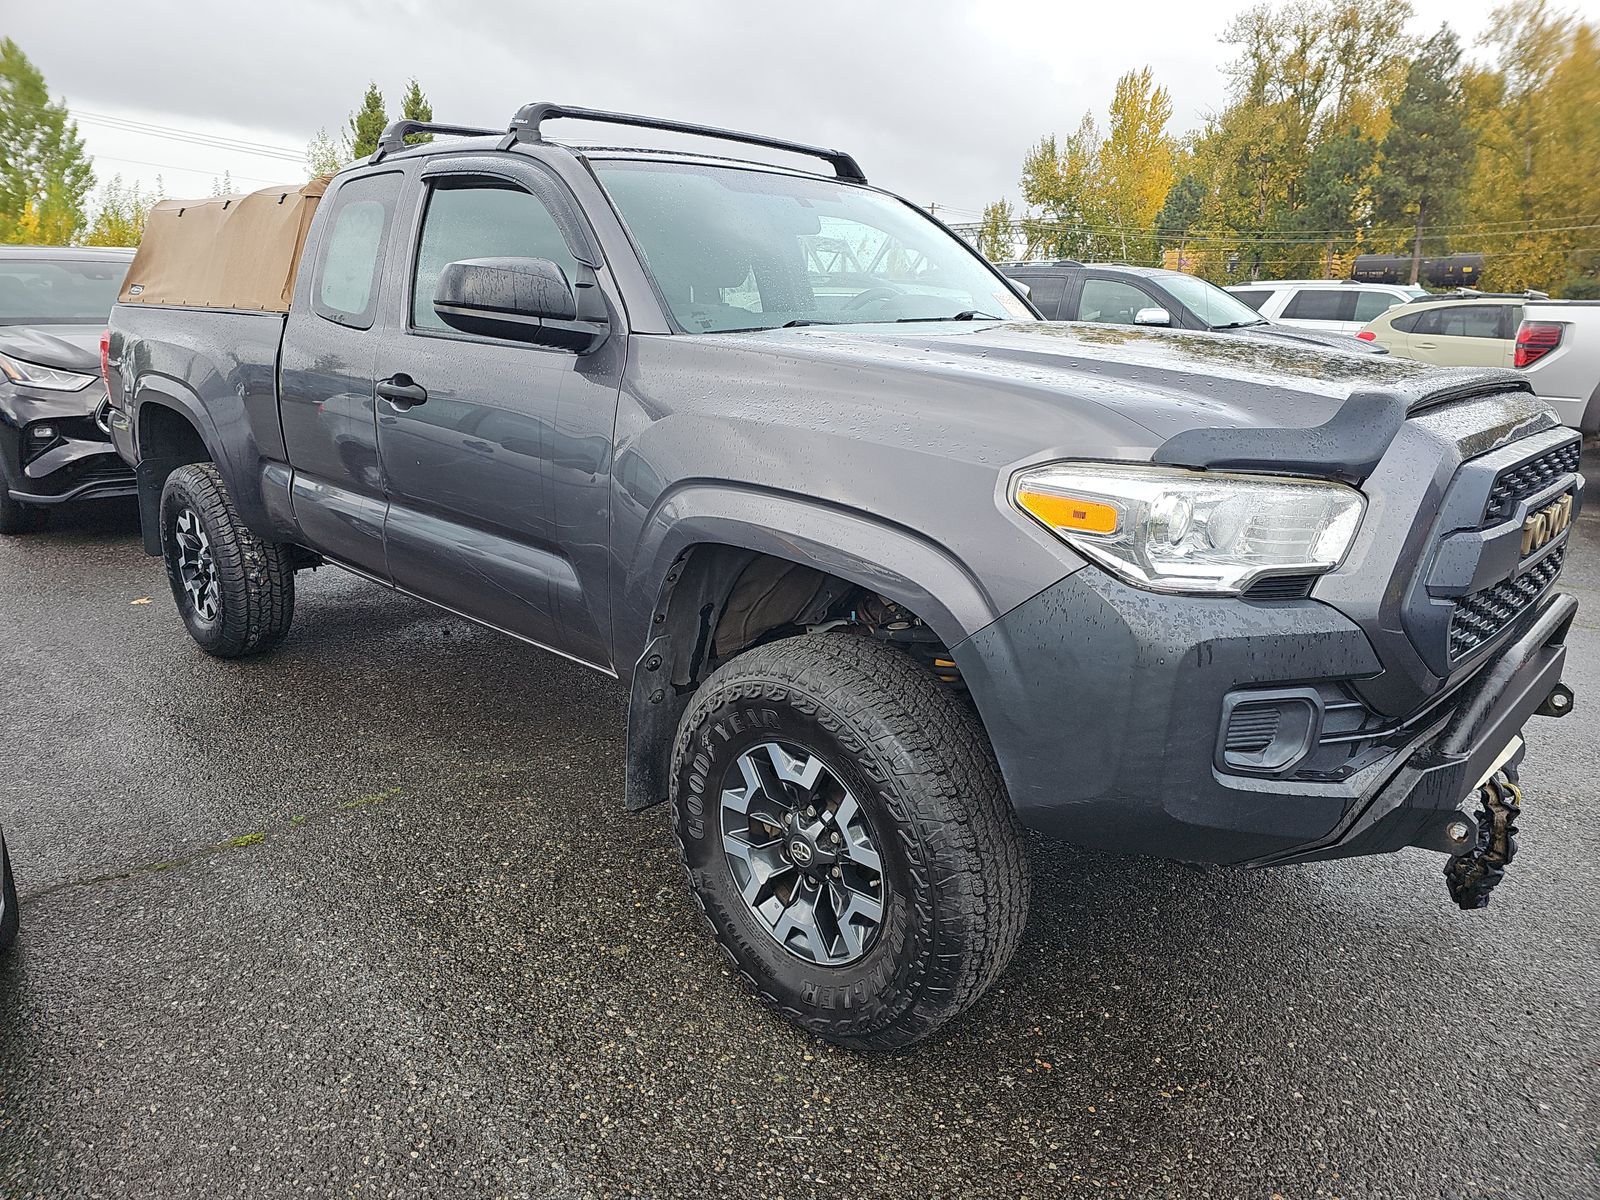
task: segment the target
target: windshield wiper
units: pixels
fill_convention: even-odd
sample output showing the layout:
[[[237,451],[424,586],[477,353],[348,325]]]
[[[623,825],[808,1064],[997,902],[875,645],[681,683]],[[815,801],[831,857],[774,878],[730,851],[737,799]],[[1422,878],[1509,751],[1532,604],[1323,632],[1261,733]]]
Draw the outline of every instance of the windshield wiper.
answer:
[[[1239,321],[1212,326],[1210,327],[1213,331],[1218,330],[1224,330],[1245,327],[1253,327],[1270,323],[1266,319],[1262,318],[1248,321]]]
[[[1005,320],[1006,318],[973,309],[969,309],[947,316],[925,317],[912,317],[896,319],[895,323],[906,323],[948,321],[969,321],[978,319],[991,320]]]

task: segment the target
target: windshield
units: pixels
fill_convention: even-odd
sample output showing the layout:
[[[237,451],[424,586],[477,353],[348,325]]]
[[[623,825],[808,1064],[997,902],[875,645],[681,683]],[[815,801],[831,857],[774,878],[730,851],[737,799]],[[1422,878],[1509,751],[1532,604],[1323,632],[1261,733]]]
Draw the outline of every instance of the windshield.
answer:
[[[767,172],[684,163],[601,160],[593,165],[633,236],[678,325],[690,332],[715,332],[773,328],[791,324],[913,321],[958,318],[1035,319],[1006,283],[966,245],[900,201],[865,188]]]
[[[1175,274],[1161,276],[1159,282],[1212,329],[1238,327],[1242,325],[1265,323],[1259,312],[1219,287],[1194,276]]]
[[[116,300],[129,264],[124,260],[56,260],[0,258],[0,324],[69,323],[105,323]]]

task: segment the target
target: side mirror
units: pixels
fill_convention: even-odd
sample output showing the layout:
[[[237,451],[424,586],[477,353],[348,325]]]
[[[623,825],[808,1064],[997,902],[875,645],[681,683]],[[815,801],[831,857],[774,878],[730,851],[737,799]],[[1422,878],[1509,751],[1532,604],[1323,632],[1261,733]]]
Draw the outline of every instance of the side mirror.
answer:
[[[434,311],[447,326],[465,333],[561,347],[583,354],[598,348],[609,330],[591,271],[584,267],[578,290],[587,292],[581,317],[579,299],[561,267],[548,259],[509,257],[461,260],[447,264],[439,276],[433,299]]]
[[[1146,307],[1138,310],[1135,315],[1134,324],[1142,326],[1171,326],[1171,315],[1167,309],[1159,307]]]

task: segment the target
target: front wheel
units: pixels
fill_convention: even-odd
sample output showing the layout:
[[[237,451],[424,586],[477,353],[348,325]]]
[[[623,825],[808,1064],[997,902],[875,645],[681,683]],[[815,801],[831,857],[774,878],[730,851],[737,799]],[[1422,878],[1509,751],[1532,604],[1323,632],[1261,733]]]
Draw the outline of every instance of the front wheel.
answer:
[[[269,650],[284,640],[293,618],[294,578],[287,547],[261,540],[241,522],[215,465],[200,463],[180,467],[166,479],[160,506],[162,548],[172,593],[187,628],[201,648],[219,658],[236,658]]]
[[[717,671],[702,686],[680,724],[673,760],[673,817],[689,880],[717,938],[758,996],[797,1024],[829,1041],[888,1049],[913,1044],[972,1005],[1000,975],[1020,941],[1028,909],[1029,867],[1026,848],[986,739],[972,711],[904,653],[859,635],[817,633],[749,650]]]

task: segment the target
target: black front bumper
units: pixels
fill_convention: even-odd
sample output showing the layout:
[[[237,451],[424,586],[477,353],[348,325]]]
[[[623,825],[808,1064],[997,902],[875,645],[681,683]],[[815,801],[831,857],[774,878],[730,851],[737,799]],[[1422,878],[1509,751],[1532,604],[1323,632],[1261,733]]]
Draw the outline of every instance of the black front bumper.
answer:
[[[135,496],[137,491],[133,472],[117,453],[105,422],[105,389],[98,384],[74,393],[30,393],[8,384],[9,393],[0,404],[0,457],[5,485],[11,498],[28,504],[51,505],[76,500]],[[48,429],[53,436],[45,440],[35,436],[40,429]]]
[[[1486,772],[1559,683],[1575,600],[1560,594],[1547,597],[1469,677],[1404,720],[1373,721],[1356,734],[1327,738],[1299,769],[1239,774],[1223,762],[1224,713],[1242,696],[1304,693],[1320,708],[1326,695],[1348,696],[1326,710],[1361,707],[1347,683],[1380,675],[1383,668],[1363,630],[1337,610],[1316,601],[1268,602],[1163,595],[1134,589],[1091,567],[1077,572],[953,649],[989,734],[1022,823],[1082,845],[1195,862],[1263,865],[1388,851],[1419,844],[1441,848],[1442,832]],[[1328,758],[1348,751],[1348,758],[1331,770]]]

